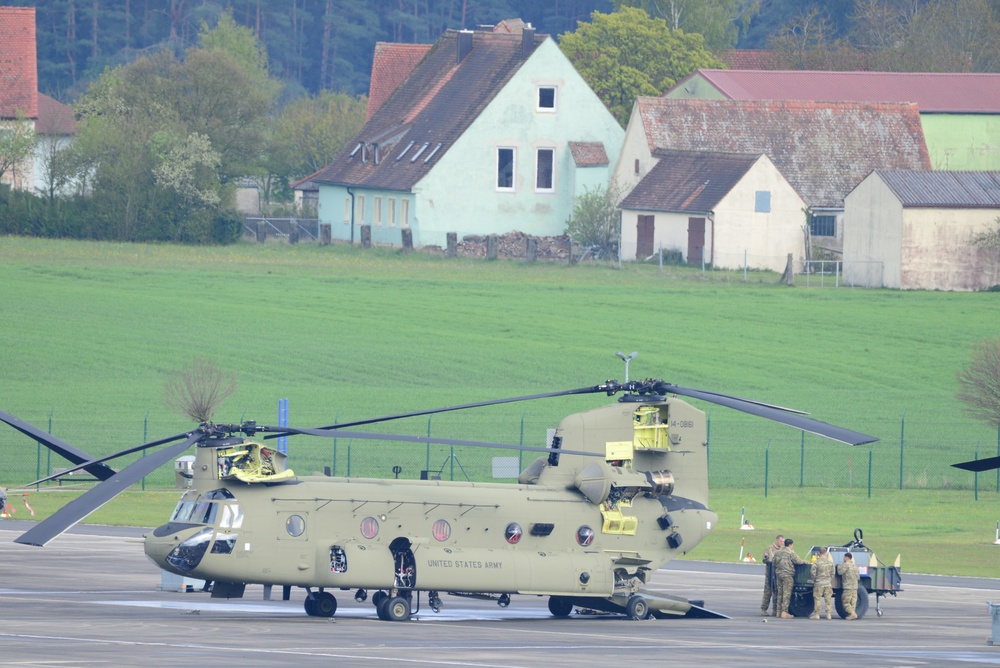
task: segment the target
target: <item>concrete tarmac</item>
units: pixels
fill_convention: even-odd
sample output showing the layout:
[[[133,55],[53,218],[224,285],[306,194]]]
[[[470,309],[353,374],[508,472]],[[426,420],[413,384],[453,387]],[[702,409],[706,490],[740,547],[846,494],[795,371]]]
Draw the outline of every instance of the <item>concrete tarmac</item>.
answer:
[[[650,589],[705,600],[705,606],[731,619],[629,621],[621,617],[573,614],[569,619],[552,618],[542,597],[516,596],[506,610],[492,602],[444,596],[444,609],[436,615],[425,604],[409,623],[380,622],[371,603],[356,604],[352,592],[337,591],[339,610],[333,619],[308,618],[303,611],[304,590],[292,589],[291,600],[282,602],[280,588],[265,602],[261,586],[248,586],[243,600],[212,600],[207,593],[162,591],[160,571],[143,555],[140,530],[80,526],[41,549],[11,542],[31,524],[0,519],[0,663],[4,666],[241,666],[380,666],[561,667],[697,665],[738,668],[843,664],[873,667],[1000,665],[1000,646],[986,645],[993,625],[986,601],[1000,602],[1000,579],[903,575],[903,593],[882,601],[883,617],[875,615],[873,596],[867,617],[858,621],[761,618],[759,612],[763,575],[761,565],[674,561],[654,576]]]

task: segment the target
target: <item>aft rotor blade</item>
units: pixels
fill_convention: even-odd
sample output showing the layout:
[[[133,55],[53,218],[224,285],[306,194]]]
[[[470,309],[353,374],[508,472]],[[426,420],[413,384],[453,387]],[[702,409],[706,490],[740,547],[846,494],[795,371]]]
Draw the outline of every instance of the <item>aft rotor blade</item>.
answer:
[[[600,393],[602,392],[612,394],[618,391],[622,387],[612,381],[608,381],[614,386],[607,384],[560,391],[513,397],[469,403],[446,407],[422,410],[324,426],[316,429],[325,430],[340,429],[401,419],[481,407],[538,399],[583,394]],[[291,430],[285,430],[263,437],[269,439],[296,433]]]
[[[17,538],[14,542],[30,545],[43,546],[121,493],[133,484],[163,464],[178,456],[204,436],[201,432],[196,432],[184,441],[140,459],[118,472],[112,477],[94,487],[56,512],[51,516]]]
[[[665,391],[709,402],[775,421],[812,433],[852,445],[858,445],[875,442],[878,438],[836,426],[798,414],[789,413],[786,409],[736,397],[682,387],[664,383]]]
[[[30,483],[17,486],[20,488],[25,488],[34,486],[41,483],[68,475],[82,469],[90,470],[87,468],[95,464],[100,465],[104,462],[142,450],[172,442],[189,436],[193,432],[184,432],[172,436],[159,439],[136,446],[131,447],[99,458],[89,460],[74,467],[68,468]],[[104,467],[112,471],[109,467]]]
[[[961,469],[976,472],[981,472],[1000,468],[1000,456],[990,457],[991,458],[979,459],[951,465]]]
[[[91,475],[100,480],[106,480],[114,475],[116,471],[108,466],[97,462],[87,453],[80,450],[64,441],[17,417],[0,410],[0,420],[17,430],[44,445],[74,464],[83,464],[84,466],[75,469],[83,468]],[[64,475],[68,471],[64,471],[59,475]]]
[[[453,439],[393,434],[380,434],[374,433],[324,429],[301,429],[286,427],[259,427],[259,431],[269,431],[276,430],[292,434],[301,434],[332,438],[351,438],[373,440],[381,440],[428,444],[435,444],[492,448],[549,453],[557,452],[561,454],[566,454],[588,456],[605,456],[604,453],[599,453],[509,444]]]

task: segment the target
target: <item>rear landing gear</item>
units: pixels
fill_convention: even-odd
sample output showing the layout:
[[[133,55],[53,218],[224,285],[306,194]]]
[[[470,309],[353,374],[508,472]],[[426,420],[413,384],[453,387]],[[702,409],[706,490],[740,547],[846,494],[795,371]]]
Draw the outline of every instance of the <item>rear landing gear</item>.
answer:
[[[645,620],[649,615],[649,604],[643,596],[637,594],[630,597],[626,605],[626,614],[629,619],[636,620]]]
[[[381,620],[386,621],[409,621],[411,612],[410,603],[407,598],[400,596],[394,596],[383,599],[378,607],[378,615]]]
[[[559,617],[568,617],[572,612],[574,606],[570,601],[562,597],[556,596],[551,596],[548,601],[548,607],[552,615]]]

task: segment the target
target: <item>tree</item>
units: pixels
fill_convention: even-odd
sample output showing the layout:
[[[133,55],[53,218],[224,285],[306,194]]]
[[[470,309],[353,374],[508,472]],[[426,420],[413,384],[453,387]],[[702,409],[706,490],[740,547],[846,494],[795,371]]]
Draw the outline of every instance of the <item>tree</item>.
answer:
[[[315,96],[301,97],[284,108],[276,118],[271,142],[278,161],[281,176],[293,179],[306,176],[328,165],[348,141],[364,127],[367,107],[367,98],[326,91]]]
[[[706,49],[717,51],[735,47],[741,32],[745,32],[754,16],[760,12],[760,0],[656,0],[613,0],[617,10],[623,7],[636,7],[644,10],[651,16],[665,19],[670,27],[690,33],[697,33],[704,37]]]
[[[623,194],[620,187],[613,181],[608,187],[599,186],[592,188],[584,187],[584,193],[575,197],[573,211],[567,223],[566,234],[574,241],[585,247],[598,246],[610,252],[614,243],[618,241],[620,232],[620,213],[616,207]]]
[[[623,8],[611,14],[592,13],[590,23],[580,23],[577,31],[560,35],[560,47],[582,76],[621,124],[626,124],[636,97],[640,95],[658,95],[698,68],[722,68],[722,62],[708,51],[701,36],[671,29],[663,19],[652,19],[643,9]]]
[[[0,121],[0,183],[6,175],[13,184],[23,164],[32,154],[36,145],[36,137],[33,122],[22,114],[10,121]]]
[[[219,405],[235,391],[236,387],[235,375],[224,373],[216,363],[202,358],[195,358],[192,362],[191,367],[178,372],[165,382],[163,390],[164,403],[199,423],[209,421]]]
[[[972,240],[973,245],[983,249],[995,249],[1000,250],[1000,216],[994,221],[995,225],[994,228],[975,235]]]
[[[975,418],[981,420],[994,427],[1000,428],[1000,338],[985,340],[974,346],[968,366],[957,374],[958,390],[956,397],[966,404],[966,410]]]

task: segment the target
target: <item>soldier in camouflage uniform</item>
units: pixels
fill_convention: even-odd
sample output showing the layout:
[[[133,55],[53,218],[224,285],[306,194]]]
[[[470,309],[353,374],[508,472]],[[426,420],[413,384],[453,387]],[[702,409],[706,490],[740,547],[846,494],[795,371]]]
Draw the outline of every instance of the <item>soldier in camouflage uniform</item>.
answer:
[[[842,606],[847,614],[845,620],[854,620],[858,618],[855,609],[857,601],[857,589],[860,578],[858,568],[853,559],[853,555],[849,552],[844,554],[844,560],[842,564],[838,565],[836,569],[841,578],[841,584],[842,588],[841,597]]]
[[[787,613],[793,589],[796,565],[806,563],[794,551],[792,546],[794,542],[790,537],[784,540],[784,547],[776,555],[774,559],[774,567],[777,585],[776,592],[777,605],[776,616],[783,619],[792,619],[793,615]]]
[[[835,566],[826,547],[820,547],[818,556],[811,567],[811,574],[814,584],[813,592],[814,602],[814,610],[809,619],[820,619],[822,608],[822,602],[825,601],[826,609],[826,616],[828,620],[832,619],[833,602],[832,593],[832,580],[835,573]]]
[[[770,616],[768,611],[773,599],[774,605],[771,614],[777,614],[777,597],[773,595],[775,583],[774,578],[773,560],[775,555],[784,546],[784,536],[779,534],[774,543],[766,548],[763,554],[762,561],[765,567],[765,580],[763,596],[761,606],[761,616]]]

